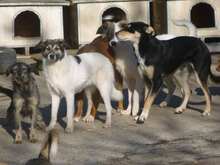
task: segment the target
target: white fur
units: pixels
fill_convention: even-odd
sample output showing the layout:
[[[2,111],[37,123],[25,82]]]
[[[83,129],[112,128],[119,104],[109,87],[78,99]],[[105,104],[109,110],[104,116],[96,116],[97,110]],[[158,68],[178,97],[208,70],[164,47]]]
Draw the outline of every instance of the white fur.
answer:
[[[51,121],[49,125],[46,129],[48,130],[52,129],[55,125],[57,120],[57,115],[60,99],[63,95],[66,99],[67,103],[67,126],[65,130],[67,132],[73,132],[73,125],[74,103],[74,94],[80,92],[85,89],[86,93],[90,93],[91,88],[96,85],[104,101],[107,113],[107,118],[104,127],[111,127],[111,108],[112,110],[110,99],[111,96],[117,100],[121,100],[122,96],[121,92],[117,91],[114,86],[114,73],[112,65],[108,59],[101,54],[92,52],[93,53],[85,53],[78,55],[82,61],[79,63],[77,63],[76,59],[72,56],[65,54],[63,59],[56,62],[51,62],[44,58],[43,61],[43,70],[46,80],[52,99],[52,104]]]

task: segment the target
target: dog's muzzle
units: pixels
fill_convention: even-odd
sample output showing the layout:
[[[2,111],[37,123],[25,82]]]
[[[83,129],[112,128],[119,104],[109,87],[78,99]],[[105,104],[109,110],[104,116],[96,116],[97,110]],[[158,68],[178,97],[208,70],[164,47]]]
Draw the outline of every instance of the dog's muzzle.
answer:
[[[111,46],[116,46],[118,44],[114,41],[112,41],[111,44]]]
[[[47,57],[48,60],[52,61],[56,61],[56,55],[53,53],[49,53]]]

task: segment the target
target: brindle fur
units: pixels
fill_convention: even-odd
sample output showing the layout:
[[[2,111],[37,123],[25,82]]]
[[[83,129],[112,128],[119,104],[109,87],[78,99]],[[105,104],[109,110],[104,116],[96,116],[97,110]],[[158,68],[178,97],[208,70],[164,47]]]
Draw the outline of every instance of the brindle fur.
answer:
[[[29,140],[30,142],[35,143],[37,140],[34,135],[35,131],[36,123],[37,120],[42,122],[42,116],[38,108],[40,101],[40,97],[38,88],[35,79],[32,77],[31,72],[36,73],[34,74],[39,75],[38,71],[34,69],[33,69],[28,65],[24,63],[20,62],[14,64],[9,67],[6,73],[6,75],[12,74],[12,80],[13,90],[8,89],[6,88],[0,87],[0,92],[4,93],[12,99],[11,103],[7,111],[7,116],[4,122],[3,121],[3,125],[8,125],[14,118],[15,122],[16,135],[14,143],[19,145],[22,141],[22,134],[21,117],[23,117],[30,116],[32,120],[31,125]]]

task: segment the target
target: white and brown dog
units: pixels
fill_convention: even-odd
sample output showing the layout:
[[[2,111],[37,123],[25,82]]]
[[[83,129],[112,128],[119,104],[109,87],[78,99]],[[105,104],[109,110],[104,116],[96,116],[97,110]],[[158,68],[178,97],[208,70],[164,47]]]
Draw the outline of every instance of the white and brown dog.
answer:
[[[65,50],[66,45],[64,40],[45,40],[47,41],[42,41],[36,46],[42,50],[43,58],[43,70],[46,80],[52,99],[52,107],[51,120],[49,125],[45,130],[50,130],[55,126],[57,119],[57,115],[60,99],[63,95],[67,101],[67,126],[65,129],[66,132],[72,132],[73,130],[74,99],[75,94],[85,90],[85,93],[88,99],[91,99],[92,92],[94,91],[94,87],[98,88],[99,91],[104,101],[107,113],[107,117],[106,121],[104,125],[106,128],[111,126],[111,112],[112,108],[110,98],[118,101],[122,99],[122,93],[117,90],[114,86],[114,72],[113,67],[111,63],[108,58],[101,54],[93,52],[89,53],[85,53],[74,56],[68,55]],[[91,111],[91,105],[89,105]]]

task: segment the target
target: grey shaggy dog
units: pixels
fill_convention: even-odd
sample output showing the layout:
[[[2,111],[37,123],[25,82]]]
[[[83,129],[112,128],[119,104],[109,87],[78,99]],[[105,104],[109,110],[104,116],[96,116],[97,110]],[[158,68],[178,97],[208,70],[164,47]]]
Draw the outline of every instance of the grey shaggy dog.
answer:
[[[28,65],[24,63],[20,62],[19,62],[12,65],[7,69],[6,76],[12,74],[12,78],[13,90],[8,89],[6,88],[0,87],[0,92],[5,94],[11,98],[12,100],[10,105],[7,111],[7,116],[4,122],[3,121],[3,125],[8,125],[14,118],[15,122],[16,135],[14,143],[17,144],[21,144],[22,142],[22,134],[21,117],[23,117],[30,116],[31,120],[31,125],[29,137],[29,141],[32,143],[38,142],[34,135],[35,133],[36,121],[42,121],[42,115],[39,110],[38,108],[40,101],[40,97],[38,88],[35,80],[32,76],[31,74],[32,72],[36,74],[36,75],[40,75],[39,74],[38,70],[33,69]]]

